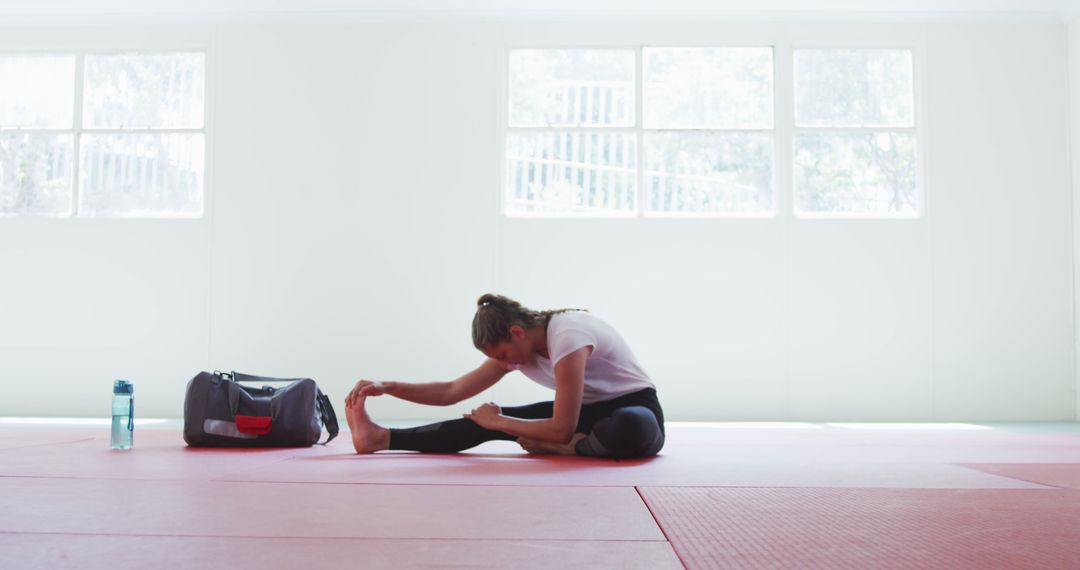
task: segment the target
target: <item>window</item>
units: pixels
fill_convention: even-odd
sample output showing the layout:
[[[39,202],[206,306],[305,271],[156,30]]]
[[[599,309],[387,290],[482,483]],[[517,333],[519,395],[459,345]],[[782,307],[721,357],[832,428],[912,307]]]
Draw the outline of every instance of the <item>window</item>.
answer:
[[[24,214],[47,215],[67,215],[72,209],[72,183],[74,151],[75,60],[73,56],[36,55],[32,56],[0,56],[0,170],[0,215]]]
[[[101,217],[198,217],[202,215],[205,168],[205,55],[201,53],[136,53],[132,54],[76,54],[70,55],[0,54],[0,216]]]
[[[695,213],[769,215],[773,214],[773,57],[771,48],[644,48],[644,116],[646,213],[685,214]]]
[[[506,155],[507,214],[580,214],[596,216],[715,214],[771,214],[773,210],[773,78],[771,48],[647,48],[637,49],[520,49],[509,52],[510,89]]]
[[[794,142],[794,201],[796,214],[843,214],[907,217],[918,216],[921,208],[918,184],[912,51],[897,49],[798,49],[794,53],[795,117]]]
[[[512,216],[773,217],[778,203],[790,203],[795,215],[809,217],[917,218],[922,212],[922,199],[918,160],[913,51],[909,49],[857,48],[782,49],[779,55],[789,62],[776,76],[773,47],[646,47],[599,49],[516,49],[509,51],[509,107],[505,146],[505,213]],[[776,91],[773,78],[792,89]],[[774,113],[777,103],[792,112]],[[776,161],[778,150],[791,160]],[[791,181],[783,189],[776,180]],[[785,140],[777,140],[778,126]]]
[[[635,52],[631,50],[516,50],[510,53],[510,116],[506,144],[509,210],[519,214],[542,213],[589,213],[595,215],[632,215],[638,210],[638,138],[635,134]]]

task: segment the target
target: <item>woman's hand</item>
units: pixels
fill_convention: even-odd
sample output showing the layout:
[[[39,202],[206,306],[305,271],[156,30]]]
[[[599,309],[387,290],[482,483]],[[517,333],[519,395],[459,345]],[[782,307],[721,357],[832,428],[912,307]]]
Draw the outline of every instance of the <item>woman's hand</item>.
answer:
[[[473,410],[471,413],[463,414],[463,417],[471,420],[486,429],[496,429],[496,425],[501,413],[500,407],[490,401]]]
[[[369,396],[378,396],[385,393],[385,388],[382,382],[369,380],[360,380],[346,397],[345,402],[347,407],[353,406],[358,398]]]

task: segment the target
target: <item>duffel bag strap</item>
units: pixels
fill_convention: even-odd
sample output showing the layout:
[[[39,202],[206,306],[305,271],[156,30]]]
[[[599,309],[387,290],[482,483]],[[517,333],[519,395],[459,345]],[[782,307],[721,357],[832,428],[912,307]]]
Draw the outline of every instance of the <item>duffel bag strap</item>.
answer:
[[[328,439],[320,445],[326,445],[338,435],[339,428],[335,412],[328,396],[317,390],[317,405],[321,420],[328,433]]]
[[[278,382],[292,383],[303,379],[305,378],[279,378],[251,375],[233,371],[227,375],[233,380],[237,382],[251,382],[255,383]]]

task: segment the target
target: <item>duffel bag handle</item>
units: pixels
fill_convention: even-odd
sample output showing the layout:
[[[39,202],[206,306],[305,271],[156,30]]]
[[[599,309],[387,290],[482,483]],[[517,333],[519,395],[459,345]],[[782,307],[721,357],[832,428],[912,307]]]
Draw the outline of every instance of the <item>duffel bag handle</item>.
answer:
[[[268,382],[291,383],[296,381],[303,380],[303,378],[286,379],[258,376],[240,373],[234,371],[230,372],[223,372],[215,370],[214,375],[230,382],[228,386],[228,392],[229,410],[234,416],[238,409],[240,388],[238,382],[253,382],[264,383]],[[272,391],[273,387],[265,386]]]
[[[270,382],[289,383],[305,379],[303,378],[279,378],[260,376],[241,373],[233,371],[226,373],[215,371],[216,375],[238,382],[252,382],[261,383]]]

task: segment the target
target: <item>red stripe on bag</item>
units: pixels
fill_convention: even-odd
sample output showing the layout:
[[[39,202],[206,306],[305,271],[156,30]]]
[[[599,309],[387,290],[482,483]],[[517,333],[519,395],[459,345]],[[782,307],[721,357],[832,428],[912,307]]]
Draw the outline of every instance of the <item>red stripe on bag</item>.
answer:
[[[267,416],[246,416],[236,415],[236,429],[242,433],[254,435],[263,435],[268,434],[271,430],[271,417]]]

